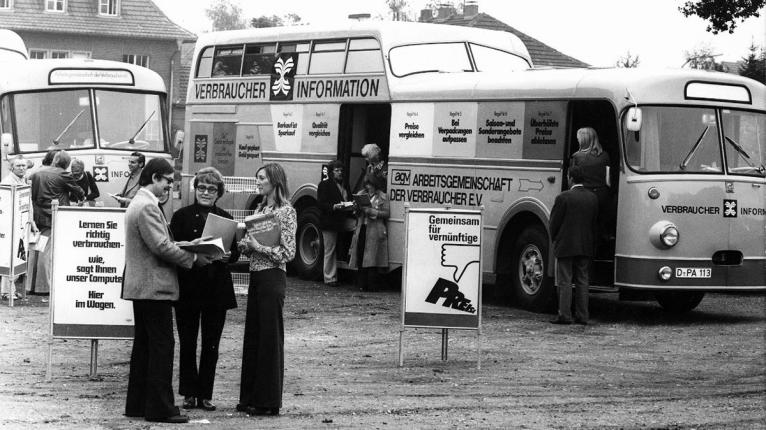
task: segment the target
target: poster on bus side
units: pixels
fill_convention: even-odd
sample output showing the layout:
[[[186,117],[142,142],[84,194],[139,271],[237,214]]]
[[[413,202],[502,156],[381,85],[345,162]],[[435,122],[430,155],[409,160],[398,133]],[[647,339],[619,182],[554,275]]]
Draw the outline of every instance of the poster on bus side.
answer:
[[[407,208],[405,215],[405,256],[403,270],[403,296],[402,317],[404,326],[419,327],[480,329],[481,291],[481,262],[482,212],[475,210],[455,210],[443,208]]]
[[[53,255],[51,286],[52,337],[100,339],[125,339],[133,337],[133,320],[132,302],[120,299],[125,263],[125,242],[124,209],[112,208],[67,207],[62,205],[54,214],[52,237]]]

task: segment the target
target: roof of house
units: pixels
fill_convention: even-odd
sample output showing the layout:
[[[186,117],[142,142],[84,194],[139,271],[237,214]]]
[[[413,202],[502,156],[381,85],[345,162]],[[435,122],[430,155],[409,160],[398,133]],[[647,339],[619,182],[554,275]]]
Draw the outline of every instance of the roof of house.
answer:
[[[10,11],[0,11],[0,27],[16,31],[34,31],[50,33],[82,34],[137,38],[194,41],[197,36],[172,22],[151,0],[120,0],[119,16],[104,16],[98,14],[98,2],[91,0],[68,0],[66,13],[45,12],[45,0],[15,0]]]
[[[564,54],[534,38],[524,33],[485,13],[479,13],[473,16],[455,15],[442,19],[436,19],[430,22],[452,25],[477,27],[494,30],[510,32],[520,38],[527,48],[535,67],[564,67],[568,68],[579,67],[588,67],[589,64]]]

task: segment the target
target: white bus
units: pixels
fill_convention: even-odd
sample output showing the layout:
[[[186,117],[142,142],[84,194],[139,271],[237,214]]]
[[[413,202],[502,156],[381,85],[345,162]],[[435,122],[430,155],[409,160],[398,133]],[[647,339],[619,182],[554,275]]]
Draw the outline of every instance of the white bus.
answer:
[[[100,192],[99,200],[106,206],[118,206],[117,201],[108,195],[121,192],[128,175],[128,159],[133,151],[143,152],[147,160],[157,157],[171,159],[165,84],[157,73],[146,68],[125,63],[99,60],[56,59],[52,60],[0,60],[0,128],[3,134],[3,159],[18,153],[34,161],[37,168],[46,152],[52,149],[66,149],[71,156],[83,160],[86,170],[92,173]],[[0,173],[4,177],[8,171],[7,163],[3,162]]]
[[[570,156],[577,150],[576,131],[585,126],[594,127],[611,159],[613,212],[602,218],[606,230],[591,271],[595,290],[620,291],[624,298],[650,295],[671,311],[694,309],[707,291],[766,291],[764,236],[766,226],[764,162],[766,155],[766,87],[754,81],[734,75],[685,70],[595,69],[534,70],[525,46],[509,33],[417,23],[350,23],[345,28],[297,27],[202,34],[197,43],[188,94],[183,195],[190,200],[189,178],[200,168],[211,164],[224,172],[231,192],[221,203],[233,209],[248,209],[255,169],[266,162],[278,162],[286,168],[299,218],[298,253],[293,266],[305,277],[319,276],[322,264],[316,190],[323,165],[335,157],[345,162],[348,182],[353,186],[363,165],[359,148],[373,141],[382,148],[388,162],[388,193],[391,203],[388,242],[392,269],[403,263],[404,207],[484,207],[483,274],[498,292],[512,295],[520,306],[539,310],[550,308],[556,299],[548,222],[554,199],[564,188]]]

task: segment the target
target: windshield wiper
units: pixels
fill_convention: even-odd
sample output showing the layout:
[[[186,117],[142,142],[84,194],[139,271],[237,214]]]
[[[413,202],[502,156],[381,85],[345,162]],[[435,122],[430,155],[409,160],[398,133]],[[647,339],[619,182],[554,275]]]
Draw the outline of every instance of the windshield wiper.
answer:
[[[710,127],[705,125],[705,128],[687,155],[678,167],[682,170],[685,170],[691,160],[692,157],[699,147],[703,139],[707,133]]]
[[[54,145],[58,145],[59,144],[61,139],[68,131],[72,126],[85,111],[87,109],[83,108],[80,112],[75,115],[74,117],[63,130],[59,133],[57,137],[53,139],[53,143]]]
[[[757,167],[749,161],[751,158],[749,154],[737,143],[732,139],[727,136],[724,136],[725,141],[727,142],[737,151],[739,155],[751,169],[755,170],[759,172],[763,173],[766,168],[762,165]]]
[[[149,115],[136,132],[128,141],[131,145],[135,143],[135,139],[141,132],[153,116],[155,114],[156,110]]]

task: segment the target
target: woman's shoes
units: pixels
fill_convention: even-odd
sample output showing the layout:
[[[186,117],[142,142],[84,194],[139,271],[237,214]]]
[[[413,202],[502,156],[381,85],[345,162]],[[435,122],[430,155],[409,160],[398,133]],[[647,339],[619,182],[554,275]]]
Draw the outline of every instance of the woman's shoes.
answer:
[[[279,408],[267,408],[248,406],[240,404],[237,404],[235,409],[239,412],[244,412],[251,416],[279,416]]]
[[[202,409],[206,411],[212,411],[216,410],[216,406],[208,399],[196,398],[192,396],[185,396],[182,406],[185,409],[192,409],[197,408]],[[239,411],[239,404],[238,409]]]
[[[197,399],[197,407],[206,411],[212,411],[216,410],[216,406],[208,399]]]
[[[193,409],[197,407],[197,400],[195,397],[191,396],[185,396],[184,400],[182,405],[183,409]]]

